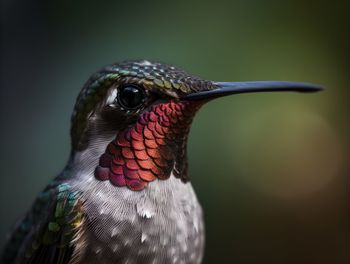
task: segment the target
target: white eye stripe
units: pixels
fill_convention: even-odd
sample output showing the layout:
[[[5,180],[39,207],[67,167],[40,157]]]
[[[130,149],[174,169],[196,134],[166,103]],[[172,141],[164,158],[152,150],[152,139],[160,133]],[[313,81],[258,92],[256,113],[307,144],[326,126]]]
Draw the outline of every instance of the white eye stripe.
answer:
[[[114,103],[115,100],[117,96],[117,90],[116,88],[112,88],[114,89],[110,90],[109,94],[106,100],[106,105],[110,105],[110,104]]]

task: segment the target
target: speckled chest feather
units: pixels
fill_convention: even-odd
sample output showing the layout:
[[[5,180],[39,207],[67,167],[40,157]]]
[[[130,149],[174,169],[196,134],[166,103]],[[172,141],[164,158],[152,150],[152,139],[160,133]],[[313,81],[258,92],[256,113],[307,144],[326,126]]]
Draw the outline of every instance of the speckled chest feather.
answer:
[[[119,188],[116,193],[115,187],[106,181],[94,181],[82,187],[78,182],[76,186],[82,191],[85,202],[84,209],[87,213],[86,220],[76,237],[76,263],[155,263],[201,263],[204,247],[204,227],[201,208],[190,183],[184,183],[179,179],[171,176],[167,181],[156,180],[146,188],[136,192],[127,188]]]

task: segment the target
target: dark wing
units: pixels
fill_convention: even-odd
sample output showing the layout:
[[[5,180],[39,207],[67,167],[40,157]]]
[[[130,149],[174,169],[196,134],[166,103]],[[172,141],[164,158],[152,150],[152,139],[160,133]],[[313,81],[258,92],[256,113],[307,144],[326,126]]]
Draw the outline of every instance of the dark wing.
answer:
[[[38,196],[31,211],[17,227],[7,244],[0,263],[13,263],[18,261],[21,263],[33,263],[38,264],[42,263],[55,264],[64,264],[69,262],[72,256],[74,249],[74,245],[72,242],[74,236],[79,229],[83,220],[82,204],[79,198],[79,194],[73,191],[68,183],[63,183],[51,188],[48,188]]]

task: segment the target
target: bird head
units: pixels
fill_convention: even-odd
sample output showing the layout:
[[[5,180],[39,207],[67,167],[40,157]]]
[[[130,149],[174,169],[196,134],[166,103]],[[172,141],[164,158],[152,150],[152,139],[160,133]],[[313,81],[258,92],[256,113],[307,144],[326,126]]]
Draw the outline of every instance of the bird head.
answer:
[[[90,148],[103,147],[103,154],[97,152],[99,162],[95,169],[95,178],[102,181],[109,181],[115,186],[128,188],[137,191],[143,189],[154,180],[167,180],[171,174],[185,182],[188,180],[187,169],[186,145],[191,123],[195,114],[203,104],[215,98],[231,94],[266,91],[289,91],[310,92],[320,90],[320,86],[304,83],[271,81],[259,82],[215,82],[202,79],[170,65],[142,60],[140,61],[128,61],[110,65],[92,75],[79,94],[72,117],[72,124],[71,133],[73,154]]]

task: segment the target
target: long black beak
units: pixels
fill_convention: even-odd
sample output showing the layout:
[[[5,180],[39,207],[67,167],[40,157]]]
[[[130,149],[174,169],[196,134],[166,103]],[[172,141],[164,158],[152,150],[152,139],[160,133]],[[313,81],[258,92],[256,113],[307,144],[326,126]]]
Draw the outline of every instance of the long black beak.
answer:
[[[254,81],[250,82],[214,82],[217,88],[210,90],[194,92],[183,97],[182,99],[189,100],[195,100],[212,99],[223,96],[242,93],[261,92],[291,91],[300,92],[314,92],[319,91],[323,89],[321,86],[314,84],[298,82],[278,81]]]

